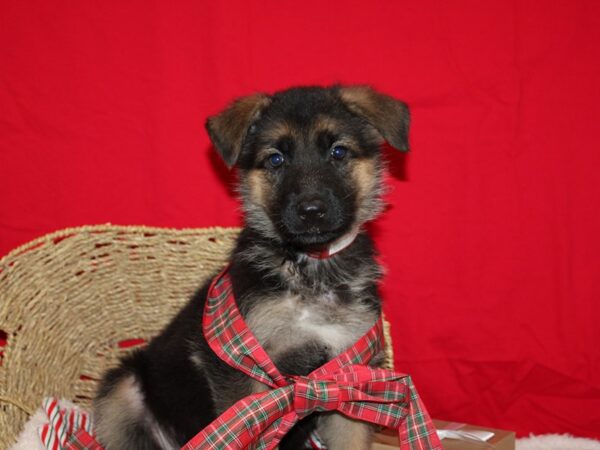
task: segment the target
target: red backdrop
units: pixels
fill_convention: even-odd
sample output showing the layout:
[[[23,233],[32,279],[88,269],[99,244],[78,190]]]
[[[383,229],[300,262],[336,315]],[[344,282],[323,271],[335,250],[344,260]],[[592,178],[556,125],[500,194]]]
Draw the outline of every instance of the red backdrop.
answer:
[[[0,254],[46,232],[69,226],[107,222],[182,227],[240,224],[237,202],[226,185],[232,181],[212,151],[202,123],[234,97],[260,90],[271,91],[297,84],[366,83],[409,102],[413,112],[412,152],[406,159],[392,152],[390,208],[372,229],[388,271],[382,290],[393,329],[397,368],[412,374],[433,416],[532,432],[565,432],[600,437],[600,241],[599,186],[600,152],[597,122],[600,116],[600,2],[594,1],[354,1],[152,2],[142,1],[23,2],[0,0]]]

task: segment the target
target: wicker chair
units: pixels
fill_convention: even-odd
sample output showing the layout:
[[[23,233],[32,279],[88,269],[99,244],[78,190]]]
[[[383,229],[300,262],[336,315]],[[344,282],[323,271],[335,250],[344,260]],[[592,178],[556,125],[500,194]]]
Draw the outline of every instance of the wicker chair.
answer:
[[[85,408],[89,407],[99,379],[107,368],[116,364],[119,358],[157,334],[202,283],[225,264],[239,231],[235,228],[174,229],[102,225],[67,229],[44,236],[16,249],[0,260],[0,329],[6,336],[6,344],[0,354],[0,450],[13,443],[27,419],[41,404],[43,397],[50,396],[65,398]],[[391,343],[387,338],[388,366],[392,364]]]

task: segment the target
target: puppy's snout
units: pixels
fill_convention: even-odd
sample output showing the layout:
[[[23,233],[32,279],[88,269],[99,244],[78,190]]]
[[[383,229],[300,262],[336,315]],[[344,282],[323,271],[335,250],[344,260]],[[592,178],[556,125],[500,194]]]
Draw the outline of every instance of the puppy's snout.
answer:
[[[297,194],[293,193],[287,197],[280,221],[286,234],[295,235],[304,244],[315,244],[331,238],[331,234],[336,232],[343,224],[344,216],[341,211],[339,203],[333,193],[327,187]]]
[[[326,204],[322,199],[318,198],[311,198],[299,202],[297,209],[298,216],[304,221],[313,221],[324,217],[326,213],[327,208]]]

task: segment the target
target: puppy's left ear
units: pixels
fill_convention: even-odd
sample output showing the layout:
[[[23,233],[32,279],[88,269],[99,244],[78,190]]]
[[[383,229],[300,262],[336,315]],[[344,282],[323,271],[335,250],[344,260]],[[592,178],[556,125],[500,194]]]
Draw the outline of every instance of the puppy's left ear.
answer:
[[[270,102],[270,97],[264,94],[255,94],[235,100],[229,107],[219,114],[208,118],[205,125],[212,142],[228,167],[230,168],[236,164],[241,151],[244,140],[252,123],[259,117],[261,110],[265,108]]]
[[[399,150],[405,151],[409,151],[408,135],[410,120],[410,115],[408,107],[405,103],[383,94],[378,93],[368,86],[349,86],[339,88],[339,94],[342,100],[349,109],[354,113],[365,118],[381,135],[390,145]]]

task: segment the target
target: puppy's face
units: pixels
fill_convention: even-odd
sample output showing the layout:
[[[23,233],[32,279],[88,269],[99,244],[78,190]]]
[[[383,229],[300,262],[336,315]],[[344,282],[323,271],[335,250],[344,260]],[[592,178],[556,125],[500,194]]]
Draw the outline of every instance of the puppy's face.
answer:
[[[321,247],[355,229],[378,214],[381,209],[381,173],[380,145],[384,139],[398,149],[407,150],[408,110],[403,103],[364,87],[294,88],[271,96],[256,95],[240,99],[222,113],[209,119],[206,125],[214,144],[228,165],[239,165],[241,190],[247,225],[254,228],[270,238],[304,249]]]

